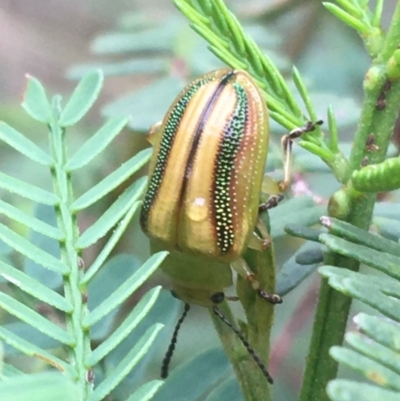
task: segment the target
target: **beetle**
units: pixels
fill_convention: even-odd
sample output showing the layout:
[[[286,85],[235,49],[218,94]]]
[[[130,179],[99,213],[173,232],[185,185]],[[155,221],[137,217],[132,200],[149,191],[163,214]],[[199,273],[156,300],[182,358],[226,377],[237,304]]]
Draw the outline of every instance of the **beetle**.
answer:
[[[148,137],[154,149],[149,168],[149,178],[140,216],[141,227],[150,238],[152,252],[168,249],[170,253],[160,268],[171,278],[174,294],[186,304],[185,311],[176,328],[171,345],[173,350],[178,328],[187,312],[189,303],[212,308],[215,314],[221,317],[217,305],[224,300],[224,290],[232,284],[232,268],[249,282],[260,297],[273,304],[283,302],[279,296],[265,291],[242,257],[247,247],[261,251],[268,247],[270,240],[267,229],[259,217],[259,213],[276,204],[280,197],[274,196],[260,206],[260,197],[269,140],[269,123],[267,107],[260,89],[254,79],[246,71],[222,69],[208,73],[188,84],[175,99],[163,120],[151,128]],[[268,181],[270,195],[281,194],[288,187],[290,175],[290,152],[293,139],[314,128],[319,122],[294,130],[282,139],[285,158],[284,180],[280,182]],[[273,382],[262,362],[256,360],[268,380]],[[166,376],[171,352],[164,362],[163,376]],[[238,330],[234,329],[243,342],[244,337]]]

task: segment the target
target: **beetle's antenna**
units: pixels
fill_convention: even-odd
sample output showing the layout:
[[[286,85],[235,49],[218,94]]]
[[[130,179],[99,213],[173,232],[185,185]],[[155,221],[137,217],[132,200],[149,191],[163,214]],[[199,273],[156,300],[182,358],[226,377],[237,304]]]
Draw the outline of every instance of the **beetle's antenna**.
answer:
[[[269,383],[273,384],[273,380],[266,367],[263,363],[245,338],[242,332],[232,325],[232,323],[228,321],[218,308],[215,306],[212,307],[214,314],[218,316],[222,322],[224,322],[227,326],[231,328],[239,338],[253,359],[259,367],[267,379]]]
[[[170,344],[163,360],[162,366],[161,369],[161,378],[165,379],[168,375],[169,371],[169,367],[175,348],[177,341],[178,333],[181,326],[184,320],[185,319],[190,308],[189,304],[185,303],[184,311],[183,312],[175,327],[171,340]]]

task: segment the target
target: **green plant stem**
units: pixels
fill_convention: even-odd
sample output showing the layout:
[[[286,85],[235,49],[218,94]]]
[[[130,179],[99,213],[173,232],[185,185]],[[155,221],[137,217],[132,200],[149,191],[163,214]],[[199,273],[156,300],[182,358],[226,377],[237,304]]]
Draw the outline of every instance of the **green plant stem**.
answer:
[[[316,400],[321,401],[328,401],[329,397],[326,393],[326,387],[329,381],[337,376],[338,363],[329,356],[329,349],[333,345],[342,343],[352,299],[332,289],[326,279],[322,280],[310,348],[300,397],[300,401]],[[382,90],[387,78],[383,65],[379,74],[376,74],[376,65],[366,75],[365,96],[359,125],[354,139],[353,148],[349,163],[348,178],[355,169],[359,169],[365,158],[371,163],[378,163],[384,160],[398,113],[398,106],[400,102],[400,83],[393,83],[391,89],[386,93],[385,106],[381,111],[376,107],[378,99],[382,96]],[[344,220],[358,227],[365,229],[369,227],[374,205],[376,198],[376,194],[361,194],[354,191],[350,183],[344,189],[348,202],[348,209]],[[359,268],[359,264],[353,260],[336,254],[328,253],[325,259],[325,264],[343,267],[356,272]],[[375,143],[379,149],[375,152],[368,151],[366,147],[367,138],[372,132],[375,137]],[[400,22],[400,13],[397,13],[399,20]]]
[[[240,386],[245,401],[272,401],[269,386],[267,380],[242,344],[237,335],[210,310],[211,318],[226,352],[231,362]],[[227,303],[225,302],[218,306],[220,310],[229,322],[235,322],[233,315]]]
[[[85,366],[84,362],[90,351],[90,343],[89,332],[84,330],[82,323],[84,316],[88,313],[86,302],[84,301],[85,295],[80,291],[79,283],[83,275],[83,267],[80,262],[80,258],[74,246],[79,236],[78,227],[76,217],[71,215],[69,208],[73,201],[73,194],[70,175],[63,168],[66,162],[66,156],[65,131],[54,122],[50,128],[50,147],[55,163],[52,173],[54,191],[59,197],[61,201],[59,206],[56,210],[57,219],[59,228],[65,233],[66,237],[65,242],[60,244],[62,261],[70,268],[70,272],[68,276],[63,276],[65,297],[73,306],[73,310],[71,314],[66,314],[66,324],[68,332],[75,338],[75,345],[69,349],[69,361],[74,370],[74,375],[71,379],[77,383],[82,391],[82,401],[87,400],[92,391],[92,384],[88,378],[90,376],[88,370]],[[57,110],[54,111],[55,117],[57,118]]]
[[[259,297],[247,280],[239,276],[237,283],[237,293],[244,309],[248,323],[241,322],[240,329],[245,335],[250,345],[267,368],[269,359],[271,330],[273,322],[274,306]],[[235,334],[213,315],[213,322],[234,368],[237,377],[244,397],[245,401],[272,401],[269,383],[263,373],[243,346]],[[250,268],[255,274],[263,289],[271,294],[275,292],[275,261],[273,244],[264,252],[248,249],[245,255],[245,259]],[[222,311],[229,321],[234,322],[233,315],[225,302]],[[264,223],[268,226],[268,216],[265,212],[263,216]]]
[[[275,306],[267,302],[259,297],[247,280],[239,276],[237,286],[237,292],[239,296],[245,312],[247,320],[247,331],[249,340],[258,354],[264,362],[267,367],[268,365],[270,350],[270,339],[274,316],[274,312]],[[276,277],[274,249],[272,241],[270,247],[265,252],[261,252],[248,249],[245,255],[245,259],[251,269],[255,274],[262,287],[267,293],[271,294],[275,293]],[[268,219],[268,215],[264,212],[263,220]]]

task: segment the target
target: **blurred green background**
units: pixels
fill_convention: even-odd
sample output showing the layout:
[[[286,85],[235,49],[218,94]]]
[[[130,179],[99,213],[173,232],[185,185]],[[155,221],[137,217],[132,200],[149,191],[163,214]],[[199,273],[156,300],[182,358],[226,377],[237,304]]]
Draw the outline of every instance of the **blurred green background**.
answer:
[[[82,73],[93,66],[101,66],[108,77],[96,107],[80,125],[69,132],[71,152],[76,149],[95,131],[105,116],[132,115],[130,128],[120,135],[111,149],[74,180],[77,196],[118,166],[131,155],[148,146],[144,136],[148,127],[162,118],[173,98],[188,80],[223,65],[207,49],[205,42],[189,29],[187,22],[174,7],[171,0],[70,0],[0,0],[0,118],[21,131],[36,142],[44,144],[47,133],[24,114],[20,106],[27,73],[40,79],[50,93],[69,93]],[[326,120],[326,109],[331,103],[335,111],[342,141],[350,141],[357,121],[362,94],[362,81],[370,61],[357,34],[332,17],[318,0],[226,0],[227,4],[262,48],[289,78],[291,66],[296,65],[308,85],[320,117]],[[315,273],[285,298],[284,304],[277,306],[269,368],[276,381],[274,391],[276,401],[294,400],[300,386],[320,278]],[[172,368],[210,348],[220,346],[205,311],[194,307],[182,330]],[[322,164],[312,156],[295,149],[295,162],[297,178],[296,194],[305,194],[325,205],[328,197],[339,187]],[[143,370],[131,379],[131,385],[157,376],[175,322],[182,306],[165,292],[155,317],[168,324],[157,341],[157,349],[143,364]],[[0,170],[47,189],[51,185],[47,171],[30,170],[29,162],[0,143]],[[114,253],[126,255],[117,259],[114,274],[123,275],[117,268],[128,263],[139,264],[148,257],[148,244],[136,221]],[[291,257],[302,242],[282,234],[275,240],[278,267]],[[0,193],[5,200],[49,220],[52,214],[10,194]],[[83,232],[110,203],[97,205],[81,215],[79,222]],[[285,131],[272,123],[275,137],[269,164],[270,169],[279,168],[279,137]],[[92,246],[83,256],[87,266],[102,247],[101,243]],[[160,283],[168,287],[168,280],[160,273],[141,291]],[[383,22],[389,22],[395,0],[387,2]],[[232,374],[223,362],[216,379],[226,378]],[[0,324],[14,322],[2,312],[0,316]],[[136,297],[125,307],[125,311],[138,301]],[[204,400],[207,394],[200,394],[195,400]],[[128,390],[120,385],[120,395]],[[120,309],[116,322],[125,312]],[[354,313],[360,309],[355,302]],[[27,360],[19,360],[20,364],[25,365]],[[400,137],[396,129],[395,140]],[[15,230],[25,232],[16,225]],[[122,188],[112,196],[117,197]],[[201,375],[194,379],[201,382]]]

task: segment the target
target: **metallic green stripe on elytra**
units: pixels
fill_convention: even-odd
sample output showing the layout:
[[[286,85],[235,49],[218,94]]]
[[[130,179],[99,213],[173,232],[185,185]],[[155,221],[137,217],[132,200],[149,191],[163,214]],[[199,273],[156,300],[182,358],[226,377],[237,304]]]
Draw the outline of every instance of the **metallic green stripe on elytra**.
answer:
[[[234,175],[234,166],[237,155],[244,132],[247,120],[248,104],[247,95],[241,84],[235,83],[233,85],[236,92],[237,100],[236,106],[229,121],[225,127],[220,143],[218,154],[215,164],[214,173],[215,179],[214,184],[213,199],[214,207],[213,211],[216,230],[217,244],[222,254],[226,254],[234,242],[235,238],[233,222],[232,200],[230,197],[230,191],[232,179]]]
[[[153,173],[149,180],[148,188],[142,206],[140,217],[140,222],[144,231],[147,231],[147,226],[149,213],[158,193],[159,188],[162,182],[168,160],[178,128],[185,112],[189,102],[200,87],[209,81],[209,79],[205,80],[195,81],[193,85],[185,91],[185,93],[176,104],[172,111],[163,131],[159,151]]]
[[[182,202],[186,189],[187,183],[189,178],[193,163],[204,128],[214,108],[215,104],[224,88],[235,75],[235,71],[230,71],[222,77],[217,86],[205,105],[199,119],[189,154],[186,167],[185,172],[184,180],[181,192],[181,197],[180,201]]]

